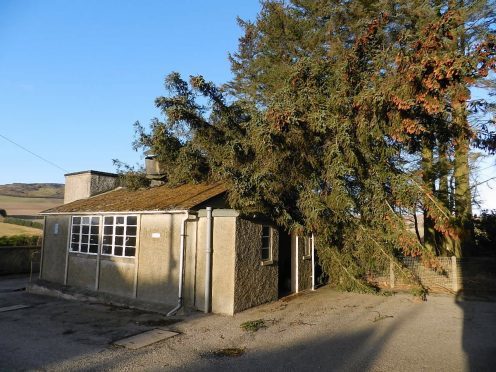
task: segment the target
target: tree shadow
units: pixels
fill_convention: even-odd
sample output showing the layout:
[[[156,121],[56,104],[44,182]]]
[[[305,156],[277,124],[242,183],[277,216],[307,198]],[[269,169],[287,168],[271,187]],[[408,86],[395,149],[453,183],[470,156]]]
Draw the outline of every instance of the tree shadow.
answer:
[[[469,257],[458,261],[461,288],[457,293],[455,301],[463,312],[463,327],[462,344],[467,360],[467,371],[487,371],[496,369],[496,258]]]

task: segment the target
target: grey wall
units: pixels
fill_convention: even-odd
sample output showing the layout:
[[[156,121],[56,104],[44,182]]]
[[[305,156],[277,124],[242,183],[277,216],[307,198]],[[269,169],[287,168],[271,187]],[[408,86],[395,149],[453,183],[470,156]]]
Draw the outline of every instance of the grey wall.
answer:
[[[267,302],[277,300],[278,296],[278,265],[279,233],[277,228],[271,228],[272,240],[272,264],[264,266],[261,264],[262,232],[262,224],[255,223],[238,217],[236,227],[236,244],[234,305],[234,312],[238,312],[254,306]]]
[[[47,216],[45,225],[44,240],[42,256],[42,268],[41,279],[58,283],[63,283],[65,272],[65,263],[67,247],[70,220],[70,216]],[[58,233],[55,232],[55,224],[58,224]]]

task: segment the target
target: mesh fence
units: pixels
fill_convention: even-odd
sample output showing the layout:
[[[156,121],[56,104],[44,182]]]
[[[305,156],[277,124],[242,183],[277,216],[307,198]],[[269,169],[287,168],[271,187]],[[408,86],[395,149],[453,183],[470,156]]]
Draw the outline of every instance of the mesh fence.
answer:
[[[491,257],[487,258],[476,257],[460,258],[456,259],[451,257],[437,257],[438,268],[434,269],[424,264],[419,258],[409,257],[404,257],[402,260],[403,265],[412,271],[429,290],[433,292],[442,292],[457,293],[460,289],[466,294],[496,294],[496,258]],[[392,264],[389,268],[375,275],[373,281],[380,286],[397,289],[407,289],[412,285],[397,272]]]

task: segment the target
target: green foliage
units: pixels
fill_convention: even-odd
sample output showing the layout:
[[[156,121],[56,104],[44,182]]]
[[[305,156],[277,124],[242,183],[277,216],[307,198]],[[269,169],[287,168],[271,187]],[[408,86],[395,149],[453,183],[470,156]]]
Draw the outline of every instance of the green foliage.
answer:
[[[266,328],[266,325],[264,320],[263,319],[259,319],[257,320],[249,321],[243,322],[245,323],[240,324],[240,329],[241,327],[244,331],[255,332],[259,330],[259,329]]]
[[[113,159],[113,163],[117,168],[117,172],[119,176],[120,182],[121,185],[128,188],[132,190],[136,190],[142,188],[148,187],[150,184],[150,180],[147,180],[145,170],[141,167],[135,168],[116,159]]]
[[[40,237],[38,236],[20,235],[15,235],[11,236],[0,236],[0,246],[36,246],[40,244]]]
[[[475,219],[475,231],[476,249],[474,253],[475,255],[484,256],[492,256],[496,255],[496,209],[491,211],[483,211],[479,217]]]
[[[43,229],[43,224],[39,222],[26,220],[17,218],[9,217],[5,218],[4,218],[3,222],[6,223],[35,228],[39,229]]]
[[[238,52],[230,56],[234,79],[220,89],[200,76],[191,76],[187,82],[174,72],[164,80],[168,95],[155,100],[166,121],[153,120],[148,132],[138,125],[136,147],[151,151],[161,159],[169,183],[223,180],[228,187],[230,205],[248,215],[264,215],[289,230],[315,233],[320,261],[331,281],[346,290],[377,292],[366,277],[394,262],[396,271],[408,281],[418,284],[417,291],[425,295],[425,287],[396,259],[402,255],[420,256],[432,267],[436,267],[434,252],[425,247],[405,225],[403,214],[416,214],[420,203],[436,232],[455,241],[460,239],[460,229],[451,210],[432,186],[434,178],[440,178],[441,171],[423,161],[428,150],[440,158],[462,144],[466,144],[475,134],[466,121],[468,102],[467,84],[483,79],[482,66],[491,65],[496,52],[490,43],[481,49],[486,37],[483,26],[476,24],[469,30],[480,29],[477,34],[464,34],[465,24],[490,15],[491,1],[472,1],[466,6],[445,1],[387,1],[294,0],[289,2],[265,1],[255,22],[238,21],[246,33],[240,40]],[[472,45],[465,53],[459,53],[457,41],[465,35]]]

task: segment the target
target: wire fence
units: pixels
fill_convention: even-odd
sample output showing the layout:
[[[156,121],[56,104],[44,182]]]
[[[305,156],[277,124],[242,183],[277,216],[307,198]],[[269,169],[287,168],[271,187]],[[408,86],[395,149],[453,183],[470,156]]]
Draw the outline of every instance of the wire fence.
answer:
[[[464,294],[496,294],[496,257],[470,257],[466,258],[444,257],[440,257],[436,258],[437,262],[436,269],[430,267],[422,262],[421,259],[414,257],[404,257],[401,261],[406,268],[410,269],[417,278],[419,278],[423,285],[432,292],[438,292],[457,293],[462,289]],[[408,289],[412,284],[397,272],[392,263],[389,268],[374,276],[374,282],[380,286],[393,289]]]

